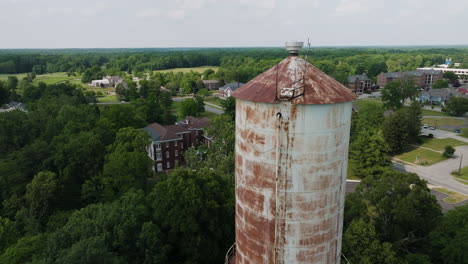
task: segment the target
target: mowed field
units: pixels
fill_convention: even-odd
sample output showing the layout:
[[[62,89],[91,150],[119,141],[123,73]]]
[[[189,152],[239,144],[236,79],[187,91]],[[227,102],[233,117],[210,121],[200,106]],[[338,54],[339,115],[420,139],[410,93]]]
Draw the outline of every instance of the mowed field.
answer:
[[[54,73],[50,73],[38,75],[36,77],[33,81],[34,85],[40,82],[43,82],[47,84],[53,84],[68,81],[78,84],[86,88],[87,87],[85,84],[81,83],[81,80],[79,76],[70,76],[70,77],[64,72],[58,72]],[[6,81],[8,78],[8,76],[15,76],[20,80],[25,77],[26,77],[27,74],[23,73],[19,74],[0,74],[0,80]]]
[[[215,72],[220,68],[217,66],[199,66],[201,67],[187,68],[176,68],[172,69],[160,70],[152,71],[155,72],[164,72],[162,73],[173,72],[175,73],[180,72],[187,73],[192,71],[194,72],[203,73],[205,70],[210,69],[214,70]]]

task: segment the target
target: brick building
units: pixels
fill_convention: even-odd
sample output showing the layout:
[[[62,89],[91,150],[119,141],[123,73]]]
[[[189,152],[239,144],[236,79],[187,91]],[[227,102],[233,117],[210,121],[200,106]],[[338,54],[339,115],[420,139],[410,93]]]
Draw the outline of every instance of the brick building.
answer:
[[[348,82],[347,87],[353,91],[355,93],[362,93],[367,90],[371,90],[371,80],[365,73],[361,75],[353,75],[348,77]]]
[[[397,72],[382,73],[377,76],[377,84],[381,88],[385,87],[387,84],[396,80],[406,79],[410,79],[414,80],[417,86],[423,88],[431,87],[434,82],[443,78],[443,74],[441,71],[429,70],[415,70],[417,71]]]
[[[202,80],[204,87],[209,90],[217,90],[219,87],[219,81],[217,80]]]
[[[161,172],[175,167],[176,163],[184,165],[183,152],[189,148],[204,143],[211,140],[210,138],[204,135],[202,129],[207,127],[211,124],[208,118],[197,118],[189,116],[185,120],[176,122],[174,125],[169,125],[163,126],[157,123],[151,124],[142,129],[148,131],[151,137],[151,144],[148,149],[148,155],[154,162],[154,171]]]

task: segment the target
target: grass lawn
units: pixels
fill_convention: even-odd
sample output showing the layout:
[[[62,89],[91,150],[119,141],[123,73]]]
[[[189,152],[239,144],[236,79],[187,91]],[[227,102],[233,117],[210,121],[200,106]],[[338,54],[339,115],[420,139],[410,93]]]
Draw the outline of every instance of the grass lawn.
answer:
[[[434,164],[442,161],[448,159],[444,157],[443,157],[441,153],[436,152],[421,148],[414,148],[412,150],[402,154],[395,156],[395,158],[411,163],[416,164],[416,159],[417,155],[419,157],[419,161],[418,165],[426,166]]]
[[[459,146],[468,145],[468,143],[460,141],[455,139],[449,138],[440,139],[434,138],[420,138],[424,141],[423,142],[420,146],[428,148],[439,151],[444,151],[445,147],[449,145],[453,147]]]
[[[221,101],[222,100],[217,97],[206,97],[208,98],[204,98],[204,101],[208,103],[216,105],[222,108]]]
[[[117,95],[107,95],[109,96],[99,97],[97,98],[97,102],[101,103],[118,102],[118,100]]]
[[[467,124],[467,120],[462,119],[446,118],[422,118],[421,123],[423,124],[427,124],[430,126],[437,126],[438,129],[439,127],[440,126],[445,125],[456,126],[460,126],[465,124],[466,122]]]
[[[197,72],[201,73],[208,69],[211,69],[215,71],[215,72],[220,68],[217,66],[200,66],[202,67],[186,68],[176,68],[172,69],[160,70],[152,71],[155,72],[164,72],[162,73],[173,72],[175,73],[180,72],[187,73],[191,71]]]
[[[451,204],[456,204],[468,199],[468,196],[466,196],[457,192],[451,191],[444,188],[439,187],[433,188],[438,191],[446,194],[450,196],[445,198],[444,197],[444,202]]]
[[[465,180],[463,181],[459,181],[461,182],[468,185],[468,165],[467,167],[463,167],[461,170],[461,174],[459,177],[458,172],[458,168],[456,171],[455,169],[456,173],[457,174],[454,174],[452,173],[453,176],[459,179]]]
[[[448,114],[444,112],[442,112],[431,110],[425,109],[421,109],[422,113],[422,116],[448,116]]]
[[[359,99],[361,100],[356,100],[355,102],[360,108],[364,106],[365,105],[374,105],[383,106],[383,103],[381,101],[374,99]]]
[[[468,138],[468,128],[463,128],[462,130],[461,128],[461,133],[458,135],[462,137]]]
[[[25,77],[26,77],[27,74],[26,73],[22,73],[20,74],[0,74],[0,80],[4,80],[4,81],[8,79],[8,76],[15,76],[19,79],[17,80],[20,80]]]

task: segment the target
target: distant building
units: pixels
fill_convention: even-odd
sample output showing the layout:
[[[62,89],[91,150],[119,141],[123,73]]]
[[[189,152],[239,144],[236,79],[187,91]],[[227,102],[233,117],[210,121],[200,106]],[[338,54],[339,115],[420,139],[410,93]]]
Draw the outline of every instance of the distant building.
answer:
[[[219,88],[219,81],[217,80],[202,80],[203,83],[205,88],[209,90],[215,90]]]
[[[468,76],[468,69],[449,68],[434,68],[427,67],[423,68],[418,68],[418,70],[427,70],[438,71],[443,73],[451,71],[458,75],[459,77],[464,76]]]
[[[92,80],[91,82],[91,86],[94,87],[106,88],[113,87],[115,88],[120,84],[127,88],[128,87],[125,81],[122,77],[116,76],[106,76],[101,80]]]
[[[418,98],[418,99],[421,103],[425,103],[438,104],[444,106],[449,99],[454,96],[464,96],[464,93],[459,92],[457,89],[451,88],[444,88],[442,89],[429,89],[431,90],[421,92]]]
[[[11,101],[11,102],[5,105],[1,108],[0,107],[0,112],[7,112],[15,110],[19,110],[25,112],[27,112],[26,107],[27,106],[23,103],[14,101]]]
[[[350,89],[355,93],[362,93],[367,90],[371,90],[371,80],[365,73],[361,75],[353,75],[348,77],[348,81],[347,86]]]
[[[176,164],[184,164],[183,154],[185,150],[193,146],[210,142],[211,138],[205,136],[202,129],[207,127],[211,124],[208,118],[197,118],[188,116],[185,120],[177,122],[173,125],[169,125],[163,126],[157,123],[150,124],[144,128],[151,136],[151,144],[148,148],[148,155],[153,160],[155,171],[160,172],[174,168]]]
[[[377,76],[377,85],[381,88],[385,87],[387,84],[397,80],[407,79],[411,79],[415,81],[416,85],[419,87],[431,87],[434,82],[443,78],[443,72],[429,69],[419,70],[414,71],[400,72],[396,72],[382,73]]]
[[[243,85],[244,85],[244,83],[236,82],[231,82],[233,83],[229,83],[219,88],[219,98],[224,99],[225,99],[231,96],[231,93]]]

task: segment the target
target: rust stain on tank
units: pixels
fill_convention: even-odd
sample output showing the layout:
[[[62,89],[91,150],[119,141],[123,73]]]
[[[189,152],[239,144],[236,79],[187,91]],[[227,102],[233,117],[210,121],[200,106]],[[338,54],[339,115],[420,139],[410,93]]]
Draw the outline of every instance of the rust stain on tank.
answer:
[[[292,104],[327,104],[347,102],[352,101],[356,99],[350,90],[337,81],[319,70],[310,64],[305,62],[302,58],[295,56],[290,56],[241,87],[235,90],[232,94],[234,98],[262,103],[279,103],[277,88],[291,88],[295,85],[303,85],[304,91],[303,95],[293,99]],[[291,79],[294,74],[294,80]]]

